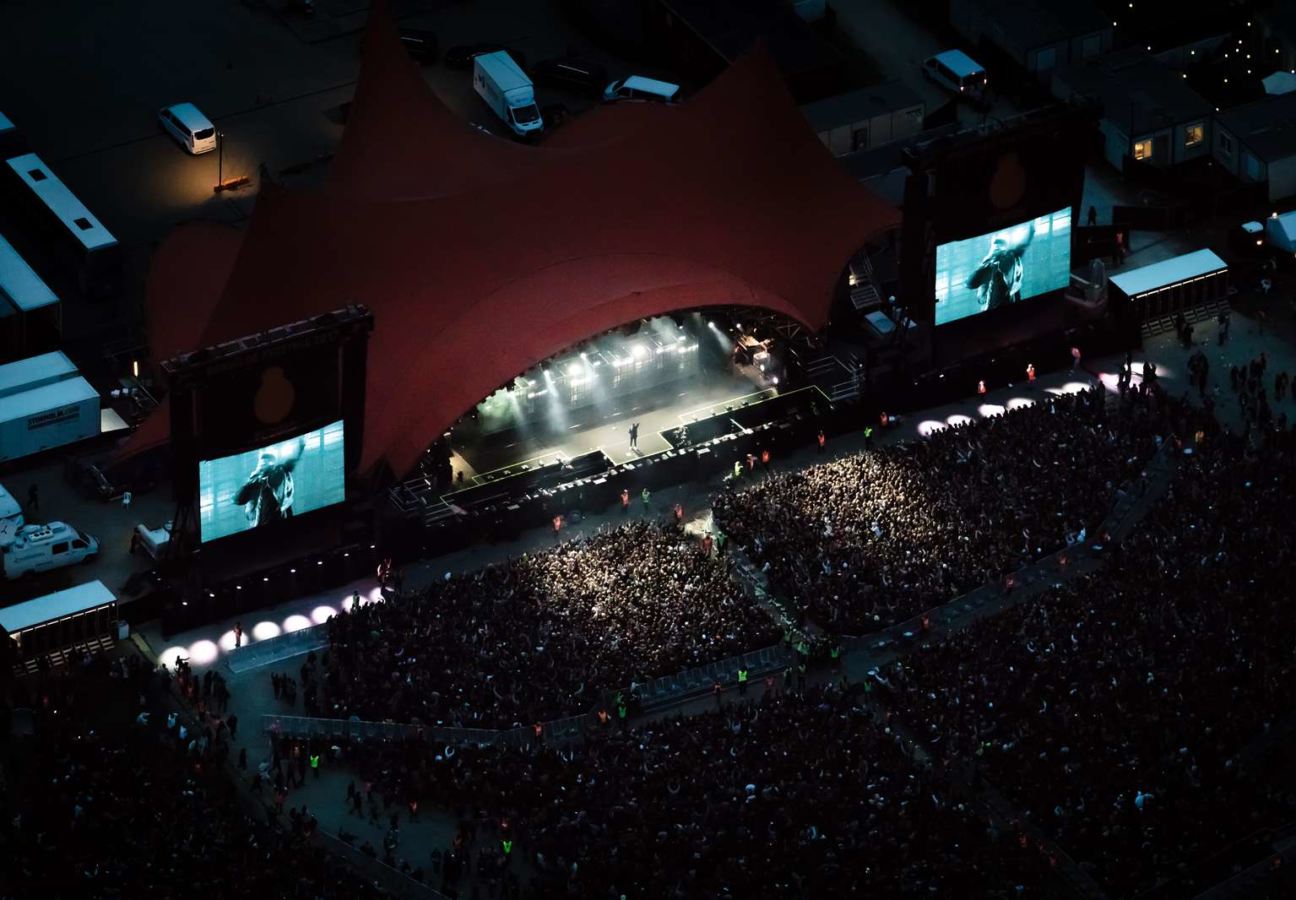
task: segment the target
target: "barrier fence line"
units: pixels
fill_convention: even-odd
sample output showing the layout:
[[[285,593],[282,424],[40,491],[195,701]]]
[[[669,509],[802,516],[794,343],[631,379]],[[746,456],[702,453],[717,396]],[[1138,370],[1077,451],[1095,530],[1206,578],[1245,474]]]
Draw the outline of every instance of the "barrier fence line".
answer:
[[[225,663],[233,673],[238,674],[325,647],[329,641],[327,624],[312,626],[240,647],[225,655]]]
[[[380,859],[368,855],[340,838],[321,829],[316,829],[315,839],[326,851],[337,855],[348,862],[356,870],[363,873],[377,883],[388,893],[399,896],[428,898],[428,900],[451,900],[447,895],[422,882],[417,881],[386,864]]]
[[[452,744],[528,747],[538,739],[533,725],[509,729],[481,729],[348,719],[262,714],[262,732],[272,736],[338,739],[359,741],[417,739]],[[621,693],[637,696],[644,705],[659,706],[712,687],[717,682],[728,685],[736,682],[739,669],[744,667],[753,680],[783,669],[793,661],[793,653],[782,645],[773,645],[686,670],[675,675],[656,678],[642,685],[634,685]],[[585,713],[540,723],[540,741],[553,744],[579,740],[596,721],[594,713]],[[616,692],[609,692],[609,701]]]

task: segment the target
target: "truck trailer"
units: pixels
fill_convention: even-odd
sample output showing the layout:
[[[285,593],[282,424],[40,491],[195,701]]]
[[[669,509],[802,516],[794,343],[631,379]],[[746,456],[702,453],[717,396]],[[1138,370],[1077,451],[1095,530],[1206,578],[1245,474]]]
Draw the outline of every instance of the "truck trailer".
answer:
[[[100,395],[83,377],[77,376],[0,397],[0,463],[96,436],[100,433]]]
[[[536,133],[543,129],[544,123],[535,99],[534,87],[530,79],[505,50],[474,56],[473,84],[477,93],[515,134],[525,137]]]

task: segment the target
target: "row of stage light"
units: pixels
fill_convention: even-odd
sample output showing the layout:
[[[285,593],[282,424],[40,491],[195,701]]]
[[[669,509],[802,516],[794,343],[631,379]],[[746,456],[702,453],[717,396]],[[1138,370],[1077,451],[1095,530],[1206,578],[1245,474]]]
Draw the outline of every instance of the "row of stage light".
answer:
[[[538,398],[555,389],[560,382],[579,387],[600,377],[600,369],[609,369],[619,372],[628,367],[635,369],[645,368],[651,360],[656,365],[656,358],[664,356],[677,360],[679,365],[685,365],[685,354],[696,354],[699,348],[697,341],[690,341],[686,335],[679,335],[674,343],[652,340],[631,344],[629,354],[621,356],[601,350],[579,352],[579,359],[572,359],[554,366],[543,365],[539,373],[544,387],[537,379],[523,375],[515,383],[515,390],[526,390],[528,399]]]
[[[1037,397],[1019,395],[1008,398],[1002,403],[985,402],[978,405],[977,411],[980,418],[990,418],[1003,414],[1007,411],[1035,405]],[[922,420],[917,427],[918,434],[928,436],[949,427],[957,427],[973,421],[973,417],[960,413],[954,413],[942,420],[933,418]],[[1093,387],[1093,381],[1070,380],[1061,385],[1043,388],[1044,393],[1059,396],[1078,393]],[[1118,390],[1119,373],[1096,372],[1097,381],[1107,390],[1114,393]],[[1158,379],[1173,378],[1172,373],[1165,366],[1155,366]],[[1133,384],[1141,382],[1141,362],[1134,362]]]
[[[353,607],[355,594],[359,593],[361,606],[384,600],[382,590],[370,581],[362,585],[354,585],[339,589],[326,596],[338,598],[322,601],[320,597],[305,599],[292,605],[293,611],[276,615],[262,614],[244,633],[243,648],[309,628],[323,625],[341,610],[349,612]],[[172,644],[159,655],[159,661],[173,670],[178,659],[187,659],[192,666],[207,666],[235,651],[233,628],[225,629],[215,640],[208,638],[199,638],[187,644]]]

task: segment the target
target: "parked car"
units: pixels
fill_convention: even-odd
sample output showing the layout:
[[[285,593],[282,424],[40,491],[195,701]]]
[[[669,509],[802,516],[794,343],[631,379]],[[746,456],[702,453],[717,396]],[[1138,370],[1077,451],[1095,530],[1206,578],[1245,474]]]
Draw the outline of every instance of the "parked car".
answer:
[[[181,103],[163,108],[158,114],[160,126],[169,134],[191,155],[198,155],[213,151],[217,146],[216,130],[210,120],[205,116],[191,103]]]
[[[457,70],[466,70],[472,67],[475,58],[480,55],[502,51],[506,51],[519,67],[526,69],[526,58],[521,52],[497,43],[480,43],[468,45],[458,45],[447,50],[444,56],[444,62],[447,68]]]
[[[409,54],[412,60],[421,65],[429,65],[437,62],[439,51],[438,37],[435,32],[427,30],[409,29],[400,29],[399,34],[400,41]]]
[[[563,57],[536,62],[531,73],[534,82],[543,86],[569,90],[596,97],[607,83],[607,73],[604,66],[575,57]]]
[[[629,100],[647,100],[670,103],[679,98],[680,85],[636,75],[632,76],[608,84],[603,93],[603,99],[607,102]]]
[[[958,98],[968,100],[975,104],[983,103],[987,98],[988,86],[988,75],[982,66],[961,50],[948,50],[930,57],[923,63],[923,75],[927,79],[941,85]]]

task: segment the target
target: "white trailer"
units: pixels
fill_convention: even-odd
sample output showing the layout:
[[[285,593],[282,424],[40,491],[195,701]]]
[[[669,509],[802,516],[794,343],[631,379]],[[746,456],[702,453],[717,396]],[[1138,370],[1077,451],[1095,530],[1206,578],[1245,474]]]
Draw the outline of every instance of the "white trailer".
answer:
[[[22,457],[98,435],[100,431],[100,395],[84,378],[77,376],[29,389],[0,398],[0,462]]]
[[[473,82],[476,91],[502,121],[506,123],[517,135],[526,136],[540,131],[544,124],[535,99],[534,87],[530,79],[505,50],[475,56]]]
[[[74,378],[79,375],[78,369],[62,351],[55,351],[20,360],[0,366],[0,409],[3,409],[4,398],[43,386]]]

